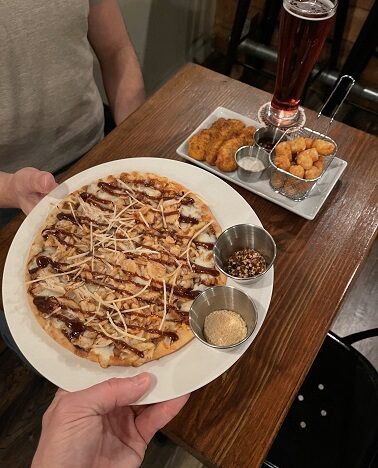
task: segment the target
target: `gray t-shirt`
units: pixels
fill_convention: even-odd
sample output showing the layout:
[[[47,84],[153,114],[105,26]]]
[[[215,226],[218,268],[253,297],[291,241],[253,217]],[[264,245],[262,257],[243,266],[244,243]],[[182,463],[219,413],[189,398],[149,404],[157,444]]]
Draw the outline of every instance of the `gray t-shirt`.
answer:
[[[0,0],[0,171],[13,172],[22,167],[31,166],[53,172],[61,168],[83,155],[103,136],[103,107],[101,98],[93,77],[93,58],[87,37],[89,5],[94,0]]]

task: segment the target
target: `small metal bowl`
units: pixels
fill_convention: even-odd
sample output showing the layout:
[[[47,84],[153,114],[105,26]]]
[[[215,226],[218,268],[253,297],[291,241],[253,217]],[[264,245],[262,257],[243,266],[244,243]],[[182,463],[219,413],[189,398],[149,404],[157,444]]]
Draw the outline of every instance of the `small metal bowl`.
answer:
[[[248,182],[252,182],[258,180],[269,165],[269,154],[262,148],[258,146],[254,145],[255,146],[244,146],[238,149],[235,154],[235,159],[237,166],[237,173],[239,178],[244,181]],[[263,168],[258,171],[254,171],[243,168],[240,163],[244,158],[253,158],[259,160],[263,164]]]
[[[280,140],[285,141],[287,140],[286,136],[283,131],[277,128],[273,127],[261,127],[255,131],[254,136],[255,144],[263,149],[269,153]]]
[[[250,297],[239,289],[229,286],[216,286],[205,289],[193,302],[189,312],[189,323],[193,333],[201,342],[213,348],[224,349],[233,348],[245,342],[251,335],[256,327],[258,315],[254,303]],[[247,336],[239,342],[231,345],[223,346],[219,346],[208,343],[204,335],[204,326],[205,318],[212,312],[218,310],[231,310],[239,314],[245,320],[247,327]]]
[[[214,259],[216,267],[226,276],[244,284],[254,283],[260,280],[269,270],[273,265],[276,255],[276,245],[274,240],[270,234],[263,228],[252,224],[238,224],[227,229],[218,237],[213,250]],[[264,256],[266,263],[266,270],[260,274],[252,277],[241,278],[230,275],[225,270],[226,262],[234,252],[245,248],[254,249]]]

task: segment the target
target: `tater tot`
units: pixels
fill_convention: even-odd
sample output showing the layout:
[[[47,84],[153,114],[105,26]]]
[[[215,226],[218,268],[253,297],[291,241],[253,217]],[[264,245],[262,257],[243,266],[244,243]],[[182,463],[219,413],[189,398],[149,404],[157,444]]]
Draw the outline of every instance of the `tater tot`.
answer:
[[[316,149],[317,148],[311,148],[305,151],[309,151],[310,156],[311,155],[313,162],[317,161],[319,158],[319,154]]]
[[[294,175],[298,177],[303,178],[305,173],[305,171],[303,167],[299,165],[294,165],[289,168],[289,172]]]
[[[313,143],[314,139],[312,138],[305,138],[306,145],[306,149],[308,149],[312,148]]]
[[[276,156],[274,160],[274,164],[279,168],[286,171],[289,171],[290,165],[290,161],[287,157],[283,156]]]
[[[280,142],[275,148],[275,153],[276,157],[285,157],[289,159],[290,162],[292,159],[292,154],[290,146],[288,142],[284,141],[285,142]]]
[[[311,150],[306,150],[301,152],[297,155],[296,160],[297,164],[301,166],[306,170],[309,170],[313,165],[313,161],[311,155],[307,152]]]
[[[315,139],[312,146],[317,150],[320,155],[322,155],[326,156],[331,154],[335,149],[335,145],[331,142],[325,140],[319,139]]]
[[[302,151],[306,150],[306,142],[304,138],[303,137],[299,137],[289,141],[290,146],[292,153],[298,153]]]
[[[320,176],[321,172],[317,167],[313,166],[310,169],[305,171],[305,179],[314,179]]]
[[[324,157],[322,156],[320,156],[318,160],[314,162],[313,163],[314,166],[318,168],[321,172],[324,170]]]
[[[319,155],[316,149],[315,148],[311,148],[300,152],[297,156],[298,159],[299,155],[306,155],[310,156],[313,162],[318,160],[319,159]]]

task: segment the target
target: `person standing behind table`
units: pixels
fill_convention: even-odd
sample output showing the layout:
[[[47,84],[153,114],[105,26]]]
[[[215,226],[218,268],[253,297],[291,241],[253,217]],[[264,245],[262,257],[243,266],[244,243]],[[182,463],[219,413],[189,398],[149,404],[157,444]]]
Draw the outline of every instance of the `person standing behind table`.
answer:
[[[116,0],[34,0],[30,2],[23,0],[0,0],[0,173],[12,173],[29,166],[53,173],[60,170],[86,153],[103,137],[104,121],[103,103],[93,76],[93,60],[91,45],[99,60],[105,89],[114,119],[117,125],[143,103],[145,98],[143,79],[136,55],[127,32]],[[54,188],[54,181],[50,178],[40,191],[36,191],[37,198]],[[21,207],[18,202],[15,207]]]
[[[102,100],[94,80],[92,46],[100,62],[104,85],[114,119],[117,125],[143,103],[145,98],[143,79],[136,55],[127,32],[116,0],[0,0],[0,193],[2,197],[0,208],[21,208],[26,215],[39,200],[56,186],[53,174],[79,158],[89,150],[103,137],[104,117]],[[0,309],[0,331],[8,345],[20,354],[10,335],[3,313]],[[5,225],[17,211],[0,209],[0,228]],[[37,169],[48,172],[40,173]]]

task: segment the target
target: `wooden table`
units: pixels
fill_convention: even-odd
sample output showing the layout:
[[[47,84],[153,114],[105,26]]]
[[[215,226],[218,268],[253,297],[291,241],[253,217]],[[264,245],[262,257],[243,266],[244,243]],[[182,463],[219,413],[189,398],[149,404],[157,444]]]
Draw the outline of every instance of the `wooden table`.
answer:
[[[349,163],[342,178],[330,195],[314,221],[307,221],[243,189],[235,187],[251,205],[265,227],[275,238],[278,249],[273,297],[267,317],[257,338],[239,361],[223,375],[203,389],[195,392],[182,412],[166,429],[166,433],[174,440],[183,445],[202,461],[210,466],[233,467],[258,467],[262,462],[336,314],[347,288],[364,260],[373,240],[377,221],[377,192],[375,186],[378,158],[376,137],[335,122],[331,134],[339,144],[339,155]],[[195,127],[220,105],[256,119],[257,108],[270,99],[268,94],[200,67],[191,64],[184,67],[138,110],[67,172],[65,178],[99,163],[126,157],[151,156],[179,159],[174,151]],[[20,216],[0,232],[0,268],[2,269],[11,240],[21,221]]]

